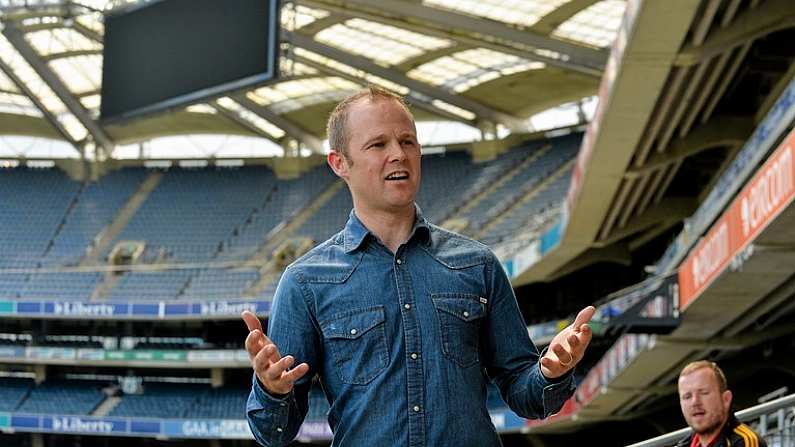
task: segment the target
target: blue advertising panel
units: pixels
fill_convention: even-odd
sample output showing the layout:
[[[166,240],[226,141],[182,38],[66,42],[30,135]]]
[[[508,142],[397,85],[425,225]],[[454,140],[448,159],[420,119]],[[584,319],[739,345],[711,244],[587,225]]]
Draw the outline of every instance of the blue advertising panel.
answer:
[[[126,302],[108,302],[53,300],[0,301],[3,306],[0,317],[26,317],[84,319],[129,319],[134,320],[201,319],[238,318],[242,311],[248,310],[265,317],[271,309],[271,301],[231,299],[230,300],[200,301],[151,301],[130,303]]]
[[[32,302],[30,301],[21,301],[17,303],[16,309],[16,313],[21,314],[23,313],[28,314],[39,314],[42,312],[43,302],[39,301]]]
[[[11,414],[11,422],[10,426],[13,428],[22,429],[37,429],[40,427],[40,423],[39,416],[31,415],[15,415]]]
[[[132,315],[148,316],[157,317],[160,313],[160,303],[132,303]]]
[[[142,434],[147,434],[158,435],[162,432],[161,421],[151,421],[135,420],[131,420],[129,425],[131,433]]]
[[[200,420],[165,420],[163,423],[163,434],[170,437],[185,438],[250,439],[253,437],[249,428],[246,420],[224,420],[202,419]]]
[[[41,426],[44,431],[62,433],[74,433],[104,435],[113,434],[121,434],[128,433],[127,422],[125,419],[115,418],[98,418],[87,416],[42,416],[41,421]]]

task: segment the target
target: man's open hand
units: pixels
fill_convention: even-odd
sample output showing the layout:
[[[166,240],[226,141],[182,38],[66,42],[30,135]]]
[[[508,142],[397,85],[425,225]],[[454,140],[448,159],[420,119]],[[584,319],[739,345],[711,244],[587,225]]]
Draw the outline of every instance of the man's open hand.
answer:
[[[592,331],[587,324],[594,315],[596,309],[592,306],[588,306],[579,312],[573,324],[565,328],[553,338],[546,353],[540,360],[542,372],[546,378],[553,379],[561,376],[573,368],[581,360],[592,337]]]
[[[282,395],[287,394],[292,390],[294,383],[308,372],[309,364],[303,363],[289,370],[296,360],[291,355],[282,358],[277,347],[265,334],[259,319],[249,311],[243,311],[242,317],[249,331],[248,335],[245,341],[245,348],[249,355],[250,361],[258,379],[268,392],[275,395]]]

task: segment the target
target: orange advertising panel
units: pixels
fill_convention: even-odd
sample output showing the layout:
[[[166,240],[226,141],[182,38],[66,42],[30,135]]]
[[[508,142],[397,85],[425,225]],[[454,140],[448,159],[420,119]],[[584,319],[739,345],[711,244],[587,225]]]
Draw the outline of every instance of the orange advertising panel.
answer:
[[[698,297],[715,278],[723,272],[735,255],[742,250],[790,204],[795,196],[795,165],[793,161],[795,154],[795,130],[793,130],[750,181],[741,191],[725,212],[690,254],[679,269],[680,301],[680,308],[684,309]]]

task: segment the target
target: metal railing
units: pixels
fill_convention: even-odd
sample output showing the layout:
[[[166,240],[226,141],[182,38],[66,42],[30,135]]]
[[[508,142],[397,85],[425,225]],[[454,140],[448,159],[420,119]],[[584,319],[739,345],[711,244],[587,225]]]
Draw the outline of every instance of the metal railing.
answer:
[[[795,447],[795,393],[787,396],[777,399],[743,410],[736,413],[738,419],[752,426],[757,433],[766,440],[768,447]],[[690,428],[685,428],[644,441],[626,446],[630,447],[655,447],[672,446],[691,432]]]

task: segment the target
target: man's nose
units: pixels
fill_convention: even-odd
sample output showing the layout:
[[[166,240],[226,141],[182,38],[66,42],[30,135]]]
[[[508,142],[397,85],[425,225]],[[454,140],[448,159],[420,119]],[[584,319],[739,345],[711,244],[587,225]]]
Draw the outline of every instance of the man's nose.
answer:
[[[407,155],[404,149],[399,141],[393,141],[388,144],[388,151],[389,161],[401,161],[406,159]]]

